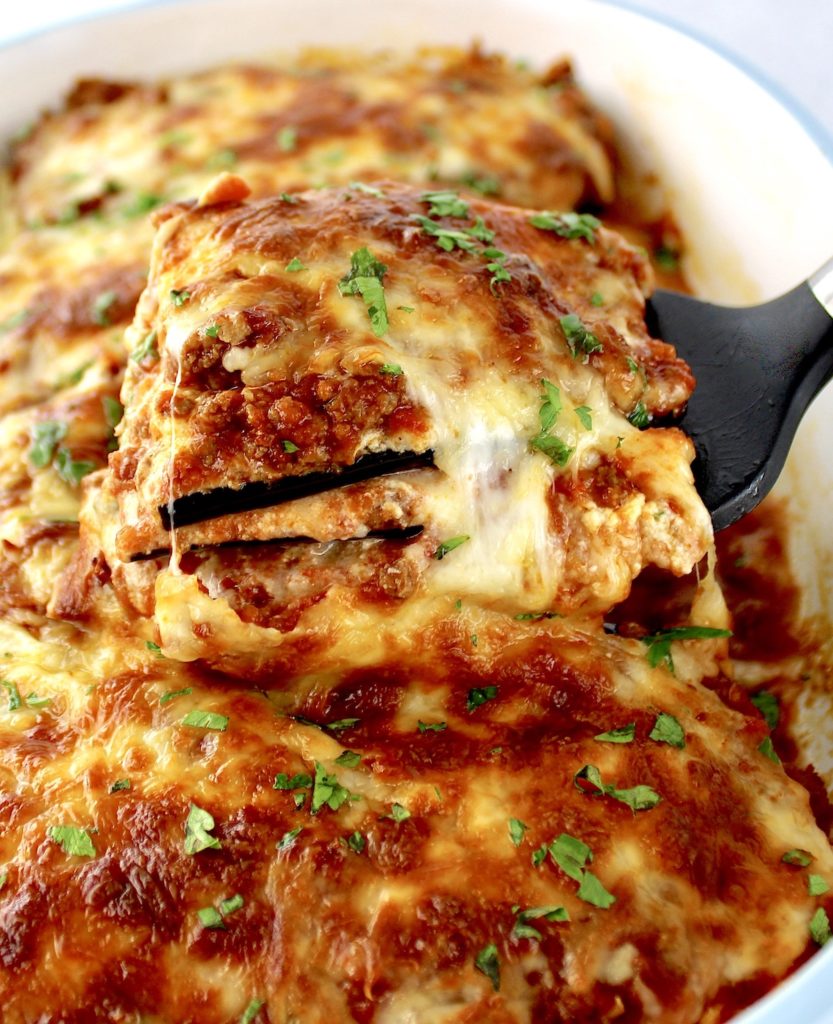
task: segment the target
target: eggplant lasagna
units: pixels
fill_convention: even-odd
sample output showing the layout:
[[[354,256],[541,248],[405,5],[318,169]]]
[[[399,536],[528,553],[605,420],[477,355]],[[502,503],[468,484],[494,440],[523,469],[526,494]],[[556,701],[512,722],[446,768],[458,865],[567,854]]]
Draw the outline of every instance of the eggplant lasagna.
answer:
[[[315,52],[290,67],[230,67],[153,86],[85,81],[11,150],[0,283],[0,580],[3,710],[0,714],[0,991],[4,1023],[293,1024],[719,1024],[764,993],[829,939],[833,866],[827,806],[813,771],[781,763],[776,695],[739,685],[728,646],[734,623],[720,584],[710,520],[692,484],[692,443],[672,424],[695,386],[688,368],[644,323],[654,272],[647,252],[601,222],[621,222],[610,128],[576,89],[566,63],[541,76],[484,53],[429,50],[407,60]],[[669,223],[631,225],[628,236],[667,250]]]

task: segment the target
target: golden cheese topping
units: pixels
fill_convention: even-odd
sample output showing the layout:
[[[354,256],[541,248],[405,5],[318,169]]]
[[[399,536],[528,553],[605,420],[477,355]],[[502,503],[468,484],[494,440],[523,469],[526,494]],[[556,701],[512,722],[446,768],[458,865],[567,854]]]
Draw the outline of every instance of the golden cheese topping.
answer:
[[[771,742],[772,705],[736,685],[708,517],[691,484],[692,444],[667,422],[691,393],[690,372],[644,325],[644,298],[653,285],[647,259],[592,216],[614,196],[607,127],[578,92],[564,63],[543,76],[481,53],[441,50],[404,58],[310,53],[292,66],[224,68],[152,86],[81,82],[60,114],[47,115],[13,153],[7,217],[13,232],[0,263],[0,998],[4,1021],[368,1024],[721,1023],[784,977],[829,935],[833,855],[806,790],[788,777]],[[749,609],[740,608],[739,652],[750,658]]]

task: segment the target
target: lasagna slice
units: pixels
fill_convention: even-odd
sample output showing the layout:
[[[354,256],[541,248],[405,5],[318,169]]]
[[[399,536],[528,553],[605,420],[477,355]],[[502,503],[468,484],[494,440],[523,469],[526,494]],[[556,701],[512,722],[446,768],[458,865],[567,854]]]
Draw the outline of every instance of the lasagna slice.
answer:
[[[137,581],[131,604],[145,613],[154,605],[165,651],[181,658],[271,648],[293,633],[288,648],[357,632],[346,623],[384,619],[405,600],[429,610],[431,600],[468,597],[517,614],[543,611],[599,613],[626,596],[631,581],[649,562],[682,576],[709,550],[710,524],[690,480],[691,443],[675,429],[641,429],[681,408],[693,386],[689,371],[668,346],[648,336],[642,315],[651,272],[642,256],[590,215],[531,211],[388,183],[362,191],[332,189],[246,203],[240,178],[220,177],[199,203],[173,205],[161,213],[148,284],[127,337],[131,357],[121,395],[126,409],[107,477],[90,491],[89,532],[120,579]],[[131,560],[160,556],[153,566],[127,570]]]
[[[824,914],[832,912],[833,855],[802,790],[763,751],[767,730],[756,710],[734,710],[684,674],[687,659],[708,666],[715,641],[692,639],[670,645],[670,661],[650,666],[648,645],[553,620],[521,622],[467,605],[414,634],[407,658],[393,653],[375,665],[312,674],[260,690],[165,658],[124,627],[104,645],[100,636],[52,622],[38,638],[0,622],[9,710],[0,727],[0,871],[0,991],[8,1024],[62,1014],[67,1020],[235,1021],[400,1022],[636,1021],[669,1024],[718,1024],[758,997],[816,947]]]

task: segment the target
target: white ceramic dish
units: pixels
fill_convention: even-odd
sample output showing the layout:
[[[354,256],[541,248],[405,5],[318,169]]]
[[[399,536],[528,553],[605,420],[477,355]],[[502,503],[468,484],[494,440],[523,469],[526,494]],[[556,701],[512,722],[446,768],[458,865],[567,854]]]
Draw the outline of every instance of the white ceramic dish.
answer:
[[[692,38],[638,13],[600,0],[478,0],[477,4],[444,0],[303,0],[178,0],[71,23],[6,47],[0,60],[0,93],[8,99],[0,115],[0,136],[8,136],[43,108],[55,104],[76,76],[152,77],[310,44],[408,48],[422,42],[469,43],[474,35],[486,45],[543,64],[565,53],[573,57],[581,84],[614,120],[631,157],[658,172],[690,248],[689,276],[702,296],[739,303],[771,297],[810,275],[830,254],[833,237],[833,165],[800,119],[731,61]],[[828,388],[803,424],[779,489],[789,498],[796,521],[794,561],[804,583],[807,610],[833,612],[833,541],[827,526],[833,498],[833,461],[823,427],[833,416],[833,388]],[[833,942],[778,989],[735,1020],[737,1024],[833,1024]],[[833,772],[833,741],[823,735],[813,758],[821,769]],[[808,713],[833,721],[833,701],[818,697]]]

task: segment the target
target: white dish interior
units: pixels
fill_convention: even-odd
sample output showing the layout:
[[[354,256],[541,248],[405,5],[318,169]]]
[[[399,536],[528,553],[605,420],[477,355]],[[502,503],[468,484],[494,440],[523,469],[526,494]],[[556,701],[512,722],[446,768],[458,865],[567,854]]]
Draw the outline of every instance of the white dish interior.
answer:
[[[485,45],[543,65],[562,55],[572,56],[581,85],[613,119],[631,159],[656,171],[690,248],[689,277],[701,295],[718,301],[744,303],[775,296],[808,276],[829,256],[833,229],[833,166],[797,119],[736,66],[698,42],[644,16],[598,0],[481,0],[476,4],[443,0],[351,0],[306,0],[302,9],[284,0],[185,0],[73,23],[6,48],[0,68],[0,89],[10,99],[0,116],[0,134],[7,138],[45,107],[54,106],[76,77],[152,78],[233,60],[290,51],[307,44],[406,49],[425,42],[468,44],[474,36]],[[789,499],[795,523],[794,563],[804,586],[807,611],[833,617],[833,539],[827,526],[833,498],[833,459],[824,428],[833,416],[832,386],[816,402],[801,429],[778,490]],[[833,1024],[833,943],[775,991],[736,1019],[739,1024],[783,1024],[788,1018],[806,1024]],[[833,723],[833,697],[816,697],[813,708],[819,769],[833,772],[833,725],[824,736],[818,721]]]

